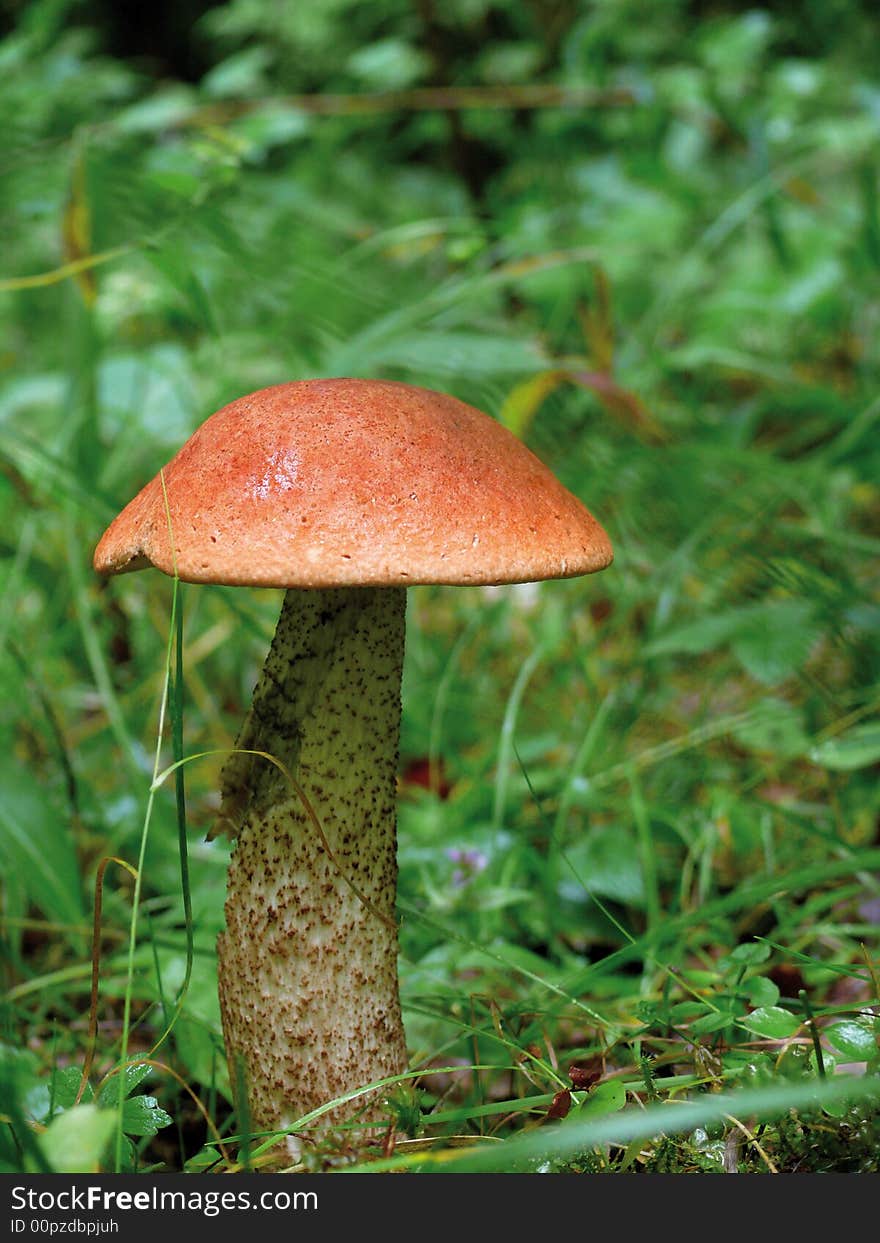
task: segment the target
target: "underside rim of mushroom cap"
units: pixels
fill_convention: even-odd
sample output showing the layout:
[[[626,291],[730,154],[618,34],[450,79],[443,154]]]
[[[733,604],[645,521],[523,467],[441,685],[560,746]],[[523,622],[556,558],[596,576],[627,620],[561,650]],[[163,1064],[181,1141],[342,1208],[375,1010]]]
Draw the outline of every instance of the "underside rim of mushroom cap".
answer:
[[[163,470],[126,507],[108,528],[95,550],[94,569],[106,575],[153,566],[184,581],[270,587],[405,586],[422,583],[495,584],[573,577],[605,568],[612,560],[611,542],[599,523],[522,442],[489,416],[448,395],[396,382],[345,378],[294,382],[264,389],[234,401],[207,419]]]

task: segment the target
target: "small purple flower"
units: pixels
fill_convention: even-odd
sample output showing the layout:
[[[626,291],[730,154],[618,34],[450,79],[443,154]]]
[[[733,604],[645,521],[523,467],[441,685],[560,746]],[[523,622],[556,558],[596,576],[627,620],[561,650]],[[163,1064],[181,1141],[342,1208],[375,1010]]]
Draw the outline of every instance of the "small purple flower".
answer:
[[[453,872],[451,882],[453,887],[460,888],[466,885],[488,865],[488,856],[481,851],[473,849],[453,848],[448,848],[445,853],[452,862],[458,865]]]

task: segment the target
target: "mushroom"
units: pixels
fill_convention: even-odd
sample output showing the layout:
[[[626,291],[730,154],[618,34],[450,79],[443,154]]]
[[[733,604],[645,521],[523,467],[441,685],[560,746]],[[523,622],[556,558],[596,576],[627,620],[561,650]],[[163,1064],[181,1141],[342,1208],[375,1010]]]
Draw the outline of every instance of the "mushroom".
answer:
[[[605,568],[612,559],[611,542],[590,513],[525,446],[494,419],[450,396],[391,381],[329,379],[282,384],[242,397],[208,418],[158,476],[145,486],[108,528],[94,554],[95,569],[106,575],[154,566],[187,582],[287,588],[278,626],[238,742],[223,768],[219,827],[235,838],[217,961],[224,1038],[232,1075],[243,1071],[252,1124],[261,1130],[290,1132],[302,1116],[353,1089],[395,1076],[408,1066],[397,981],[396,872],[396,790],[406,587],[413,584],[500,584],[577,576]],[[333,1107],[318,1124],[327,1127],[358,1114],[374,1125],[382,1118],[379,1091]]]

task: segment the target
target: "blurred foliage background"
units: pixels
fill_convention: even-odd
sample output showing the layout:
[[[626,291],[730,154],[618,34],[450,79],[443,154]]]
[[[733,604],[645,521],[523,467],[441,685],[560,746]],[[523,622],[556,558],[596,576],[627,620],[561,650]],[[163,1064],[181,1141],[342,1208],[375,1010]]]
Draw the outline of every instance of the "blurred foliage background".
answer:
[[[788,0],[756,6],[676,0],[326,0],[157,3],[140,20],[111,1],[7,0],[0,7],[0,486],[2,571],[0,757],[5,1056],[4,1167],[106,1160],[100,1081],[118,1060],[126,990],[133,1007],[129,1051],[155,1054],[150,1093],[128,1099],[126,1160],[167,1169],[209,1160],[210,1125],[234,1132],[215,996],[214,938],[222,923],[226,846],[203,841],[217,803],[218,757],[186,766],[194,963],[171,1036],[155,1050],[188,972],[176,810],[170,782],[160,789],[144,830],[165,673],[173,585],[154,573],[100,583],[90,553],[106,524],[214,408],[261,385],[319,375],[384,376],[449,391],[503,419],[585,501],[613,536],[617,560],[598,578],[512,589],[411,592],[401,769],[401,938],[405,1014],[414,1067],[461,1066],[418,1081],[429,1135],[505,1133],[544,1115],[558,1093],[586,1118],[641,1100],[821,1078],[836,1056],[869,1076],[877,1070],[878,806],[880,275],[878,16],[871,0]],[[278,610],[276,593],[183,588],[186,752],[232,745]],[[741,1168],[876,1168],[877,1114],[861,1105],[816,1128],[787,1114],[763,1144],[739,1149]],[[729,1157],[721,1122],[671,1148],[585,1147],[578,1168],[719,1169]],[[91,926],[98,869],[111,856],[136,866],[143,846],[139,922],[129,958],[132,874],[110,862],[103,891],[97,1031],[90,1034]],[[71,1109],[90,1047],[90,1090]]]

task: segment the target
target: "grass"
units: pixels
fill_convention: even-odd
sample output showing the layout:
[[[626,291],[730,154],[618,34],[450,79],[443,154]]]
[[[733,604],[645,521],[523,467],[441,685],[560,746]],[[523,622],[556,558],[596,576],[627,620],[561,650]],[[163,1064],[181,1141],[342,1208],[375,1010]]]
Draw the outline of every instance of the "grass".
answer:
[[[3,114],[13,117],[0,170],[6,248],[0,278],[0,496],[3,558],[0,848],[5,999],[0,1067],[0,1167],[10,1170],[261,1168],[268,1148],[230,1092],[217,1008],[214,942],[221,923],[228,846],[204,840],[216,809],[219,766],[243,716],[277,611],[276,593],[187,588],[148,573],[100,584],[89,564],[103,527],[213,408],[260,385],[314,374],[384,375],[451,391],[504,419],[598,515],[615,541],[615,565],[590,579],[497,590],[419,588],[410,593],[401,767],[400,858],[401,977],[412,1072],[387,1088],[390,1142],[366,1147],[356,1125],[307,1149],[306,1168],[715,1172],[876,1171],[880,904],[878,649],[877,120],[870,74],[846,23],[811,45],[769,14],[727,12],[690,24],[681,5],[636,30],[624,4],[569,22],[541,70],[546,81],[630,91],[630,103],[590,109],[461,110],[462,127],[493,170],[474,198],[456,164],[444,112],[407,110],[319,117],[280,98],[316,84],[238,60],[229,42],[213,45],[247,107],[225,121],[198,119],[218,80],[182,89],[103,55],[51,5],[38,3],[0,46]],[[353,38],[379,45],[380,30],[326,33],[327,94],[382,89],[337,50]],[[460,82],[490,75],[472,28],[457,16]],[[542,47],[524,7],[509,6],[506,46]],[[297,26],[278,36],[281,59],[307,37]]]

